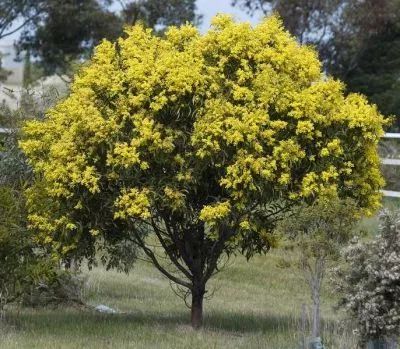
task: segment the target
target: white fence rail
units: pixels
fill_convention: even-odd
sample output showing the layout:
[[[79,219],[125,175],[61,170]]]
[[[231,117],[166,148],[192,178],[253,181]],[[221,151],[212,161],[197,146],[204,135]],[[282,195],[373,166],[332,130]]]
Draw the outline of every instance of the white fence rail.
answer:
[[[4,128],[0,127],[0,134],[8,134],[12,132],[12,130],[8,128]]]
[[[383,165],[400,166],[400,159],[383,158],[382,157],[381,162]],[[400,198],[400,192],[387,190],[382,190],[383,195],[387,197],[393,197]],[[394,139],[400,139],[400,133],[386,133],[383,138]],[[8,128],[1,128],[0,126],[0,134],[8,134],[12,132],[12,130]]]
[[[387,133],[382,137],[385,138],[389,138],[393,139],[395,138],[400,139],[400,133]]]

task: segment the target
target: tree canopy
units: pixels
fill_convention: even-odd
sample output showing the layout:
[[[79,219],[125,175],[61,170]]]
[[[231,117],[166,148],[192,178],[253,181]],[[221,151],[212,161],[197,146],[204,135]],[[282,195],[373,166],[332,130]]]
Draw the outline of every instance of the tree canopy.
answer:
[[[400,103],[398,99],[400,92],[400,84],[398,80],[398,76],[400,72],[400,40],[399,38],[400,28],[397,23],[387,27],[385,31],[375,35],[367,42],[363,46],[361,51],[355,59],[354,67],[343,76],[347,84],[349,90],[360,92],[368,96],[370,101],[377,104],[381,112],[387,115],[400,115]],[[391,126],[399,131],[400,126],[400,118],[396,118],[396,122]]]
[[[162,38],[140,25],[127,29],[126,36],[115,43],[104,41],[96,48],[92,61],[75,78],[69,97],[50,110],[43,121],[31,121],[24,127],[25,137],[21,144],[35,172],[36,182],[28,191],[31,225],[43,241],[50,244],[64,256],[75,255],[93,260],[97,248],[104,248],[117,259],[114,247],[138,246],[162,273],[192,296],[192,323],[195,328],[201,325],[203,300],[207,282],[219,269],[221,258],[239,250],[249,258],[256,252],[265,252],[275,244],[273,229],[283,212],[300,201],[311,201],[320,196],[352,197],[367,213],[379,206],[382,181],[376,145],[383,132],[384,117],[359,94],[344,95],[344,86],[338,81],[324,77],[315,50],[299,45],[276,17],[270,17],[253,28],[247,23],[235,23],[230,16],[220,15],[213,19],[212,28],[203,36],[191,25],[169,28]],[[152,248],[156,240],[169,260],[168,265],[159,260],[160,250]]]

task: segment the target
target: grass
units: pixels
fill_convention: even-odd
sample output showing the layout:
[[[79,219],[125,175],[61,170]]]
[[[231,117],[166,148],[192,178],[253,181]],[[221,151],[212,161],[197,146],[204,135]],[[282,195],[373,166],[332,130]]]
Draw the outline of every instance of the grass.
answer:
[[[87,279],[84,296],[87,302],[92,305],[104,304],[119,310],[122,314],[101,314],[85,309],[64,308],[52,309],[12,309],[9,314],[7,324],[1,331],[0,349],[62,349],[83,348],[87,349],[120,348],[258,348],[284,349],[299,348],[300,334],[301,303],[309,303],[308,291],[297,269],[282,269],[277,266],[283,252],[276,251],[264,256],[259,256],[248,262],[241,257],[231,260],[226,269],[217,276],[210,286],[213,296],[205,302],[205,327],[199,331],[193,331],[189,325],[189,312],[181,299],[175,296],[168,281],[164,278],[150,265],[144,262],[138,262],[130,275],[123,274],[98,268],[86,273]],[[323,311],[324,319],[324,338],[328,348],[354,348],[355,340],[348,329],[341,329],[338,325],[338,315],[333,312],[334,297],[325,290]]]

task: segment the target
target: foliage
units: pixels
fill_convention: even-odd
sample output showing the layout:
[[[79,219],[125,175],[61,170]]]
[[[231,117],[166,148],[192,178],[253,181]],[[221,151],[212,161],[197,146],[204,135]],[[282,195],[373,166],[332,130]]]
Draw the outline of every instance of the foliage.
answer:
[[[338,260],[341,250],[352,238],[356,236],[355,226],[357,223],[358,208],[353,201],[348,199],[346,200],[331,199],[329,200],[320,200],[313,205],[302,205],[289,217],[281,222],[279,228],[290,239],[288,243],[290,247],[297,247],[298,252],[298,256],[289,254],[299,267],[302,272],[310,290],[310,294],[312,301],[312,338],[318,338],[321,334],[320,305],[321,291],[327,270],[332,263]]]
[[[342,246],[346,245],[354,236],[354,229],[357,222],[358,210],[356,205],[351,199],[341,200],[336,198],[328,200],[321,200],[311,205],[302,205],[289,217],[282,221],[280,228],[288,237],[292,241],[299,247],[303,255],[306,260],[313,258],[328,258],[333,261],[339,259]]]
[[[191,25],[170,28],[162,39],[139,25],[127,30],[126,37],[113,44],[107,41],[98,46],[92,61],[76,78],[69,97],[49,112],[43,122],[33,121],[27,124],[21,145],[36,172],[36,182],[28,191],[31,224],[36,229],[41,240],[51,244],[64,256],[75,254],[93,261],[97,246],[107,249],[122,241],[129,241],[141,247],[157,268],[175,283],[189,290],[199,310],[207,282],[217,270],[220,258],[239,249],[249,258],[256,252],[267,251],[276,241],[271,231],[282,213],[299,200],[313,201],[318,196],[352,197],[367,213],[379,206],[382,183],[376,145],[383,132],[384,118],[362,96],[353,94],[345,96],[340,82],[324,78],[314,50],[299,45],[282,27],[280,20],[271,16],[253,29],[248,23],[236,24],[229,16],[215,17],[211,30],[203,36]],[[175,270],[166,270],[145,237],[149,234],[158,240]]]
[[[20,91],[18,98],[15,93],[10,93],[9,97],[14,99],[19,98],[18,104],[18,108],[12,109],[4,102],[0,104],[0,127],[4,127],[10,130],[10,133],[0,135],[0,186],[5,186],[10,187],[20,192],[26,183],[30,181],[32,176],[32,171],[26,161],[26,157],[18,146],[18,141],[20,137],[20,129],[21,125],[27,118],[31,119],[36,118],[40,119],[43,118],[44,112],[58,100],[58,91],[54,89],[50,89],[46,91],[38,91],[27,89]]]
[[[1,184],[0,189],[0,304],[0,314],[6,304],[22,300],[25,305],[41,305],[65,303],[81,303],[80,293],[81,287],[80,278],[68,272],[58,269],[56,261],[52,261],[49,257],[49,253],[37,243],[26,225],[26,214],[24,206],[24,199],[19,191]]]
[[[351,246],[344,253],[347,265],[336,269],[335,281],[338,289],[342,295],[341,305],[357,322],[361,341],[366,341],[372,339],[382,339],[386,337],[397,337],[400,332],[400,308],[398,302],[400,295],[399,281],[400,277],[399,271],[400,255],[400,215],[398,211],[392,212],[385,210],[380,214],[380,235],[372,241],[362,242],[355,240]]]

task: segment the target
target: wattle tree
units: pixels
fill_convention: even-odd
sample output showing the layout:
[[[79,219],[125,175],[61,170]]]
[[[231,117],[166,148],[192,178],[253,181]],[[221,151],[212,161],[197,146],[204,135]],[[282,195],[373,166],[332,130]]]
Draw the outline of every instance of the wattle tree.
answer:
[[[64,258],[87,259],[92,263],[99,248],[104,262],[112,267],[134,259],[137,253],[144,253],[163,274],[192,297],[191,321],[194,328],[202,326],[203,300],[208,282],[218,270],[221,259],[228,254],[243,253],[248,259],[255,253],[268,251],[276,242],[272,229],[284,212],[301,201],[312,201],[321,196],[351,197],[364,211],[373,211],[379,204],[382,181],[376,145],[383,132],[384,118],[358,94],[344,95],[342,83],[323,76],[315,51],[300,45],[283,28],[279,18],[270,17],[254,27],[247,23],[235,23],[229,16],[221,15],[214,19],[211,29],[202,36],[194,26],[171,27],[163,38],[154,36],[151,31],[138,25],[127,30],[126,36],[115,43],[103,41],[97,48],[91,62],[76,76],[69,96],[50,111],[43,121],[30,121],[25,128],[25,137],[21,144],[32,165],[36,178],[35,184],[28,190],[30,222],[39,239],[52,246]]]

